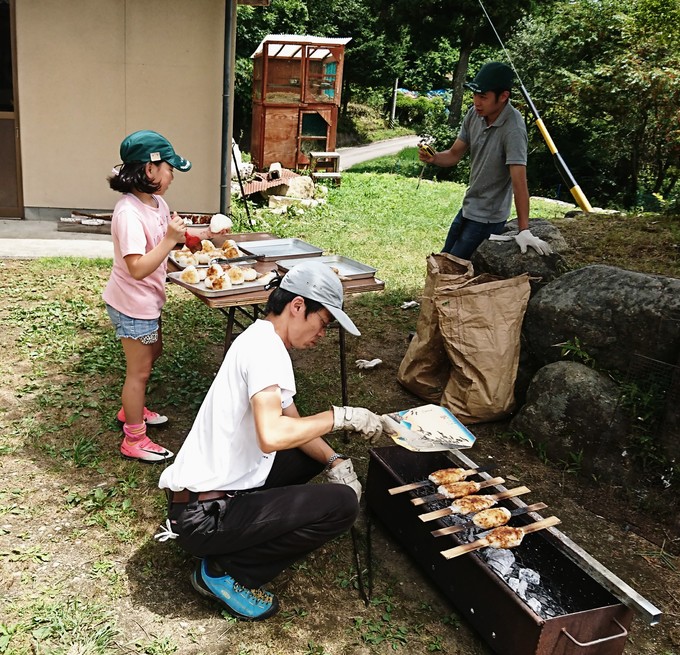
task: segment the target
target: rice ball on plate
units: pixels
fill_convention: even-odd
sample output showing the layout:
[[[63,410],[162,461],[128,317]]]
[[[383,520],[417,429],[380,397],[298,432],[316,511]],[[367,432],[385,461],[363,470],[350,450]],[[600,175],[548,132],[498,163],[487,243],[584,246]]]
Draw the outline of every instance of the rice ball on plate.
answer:
[[[257,272],[254,268],[250,267],[244,267],[246,266],[240,268],[243,273],[245,282],[250,282],[256,280],[257,276],[258,276]]]
[[[232,284],[230,279],[228,275],[225,275],[213,278],[207,277],[206,276],[205,283],[206,288],[214,290],[226,290],[231,288]]]
[[[200,281],[200,277],[197,269],[193,265],[189,265],[181,272],[180,277],[181,280],[187,283],[196,284]]]
[[[245,278],[243,270],[238,266],[231,266],[227,272],[232,284],[236,285],[245,283]]]
[[[216,233],[231,229],[233,224],[232,220],[224,214],[219,213],[213,215],[210,221],[210,228],[211,232]]]

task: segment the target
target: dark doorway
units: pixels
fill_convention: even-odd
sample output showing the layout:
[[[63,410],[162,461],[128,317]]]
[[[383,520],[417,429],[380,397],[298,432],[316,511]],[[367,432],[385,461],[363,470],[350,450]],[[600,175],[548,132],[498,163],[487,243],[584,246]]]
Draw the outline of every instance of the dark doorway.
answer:
[[[21,189],[21,181],[17,98],[16,89],[16,60],[14,10],[16,0],[0,0],[0,217],[23,217],[24,210]]]

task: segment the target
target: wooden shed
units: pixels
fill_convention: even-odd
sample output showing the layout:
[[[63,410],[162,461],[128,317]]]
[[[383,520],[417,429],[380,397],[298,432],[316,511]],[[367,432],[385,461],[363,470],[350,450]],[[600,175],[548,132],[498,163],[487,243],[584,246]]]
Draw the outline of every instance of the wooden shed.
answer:
[[[268,35],[260,44],[252,56],[254,61],[253,70],[251,157],[257,169],[266,170],[272,162],[280,162],[283,167],[293,169],[306,168],[309,164],[309,151],[331,151],[335,150],[338,114],[342,83],[344,48],[351,38],[328,38],[299,35]]]

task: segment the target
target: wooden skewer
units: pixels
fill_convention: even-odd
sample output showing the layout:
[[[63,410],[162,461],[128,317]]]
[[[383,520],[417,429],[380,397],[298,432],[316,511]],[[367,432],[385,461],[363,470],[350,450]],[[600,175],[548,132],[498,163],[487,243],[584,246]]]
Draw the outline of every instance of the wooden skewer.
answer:
[[[428,480],[419,481],[388,489],[388,493],[391,495],[399,494],[405,492],[410,491],[429,485],[436,485],[432,481]],[[461,473],[462,479],[464,479],[472,475],[490,470],[494,466],[488,466],[486,467],[473,468],[465,470]]]
[[[524,486],[520,486],[513,489],[495,494],[488,494],[489,497],[496,501],[501,500],[520,495],[530,492],[530,489]],[[448,507],[443,509],[419,515],[419,518],[424,522],[426,522],[454,514],[451,508]]]
[[[446,496],[440,493],[437,493],[426,496],[424,496],[411,499],[412,504],[417,506],[444,499],[454,499],[454,496]],[[501,477],[495,477],[480,483],[475,483],[477,486],[476,490],[470,493],[475,493],[480,489],[504,483],[506,481]]]
[[[476,527],[472,519],[470,519],[464,523],[447,527],[432,531],[431,533],[434,537],[438,537],[453,534],[472,528]],[[544,503],[541,502],[518,508],[510,512],[512,517],[531,512],[536,512],[547,508],[548,506]]]
[[[489,544],[488,538],[482,538],[467,544],[455,547],[447,550],[441,551],[441,555],[448,559],[450,559],[479,549],[485,547]],[[522,536],[559,524],[561,522],[559,518],[553,516],[519,528],[522,532]]]

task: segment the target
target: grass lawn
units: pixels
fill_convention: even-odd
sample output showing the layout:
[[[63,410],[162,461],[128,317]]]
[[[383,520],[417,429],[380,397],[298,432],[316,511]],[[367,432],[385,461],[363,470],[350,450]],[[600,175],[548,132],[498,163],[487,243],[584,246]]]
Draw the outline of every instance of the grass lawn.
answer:
[[[123,460],[118,453],[120,433],[115,421],[125,364],[99,297],[110,272],[110,260],[68,259],[0,260],[2,294],[0,352],[0,654],[103,655],[111,653],[265,655],[366,655],[377,653],[488,655],[489,651],[467,625],[384,536],[374,538],[375,591],[373,601],[367,608],[359,598],[350,537],[346,536],[300,562],[273,585],[285,609],[276,617],[260,624],[236,623],[193,592],[187,578],[193,562],[173,543],[159,544],[151,538],[164,517],[164,498],[157,488],[159,469]],[[440,249],[465,189],[454,183],[417,182],[420,167],[413,149],[343,174],[341,187],[329,189],[328,203],[312,210],[279,216],[258,209],[254,229],[307,240],[330,253],[345,255],[376,267],[387,291],[354,298],[348,303],[363,337],[348,339],[350,402],[383,412],[420,404],[396,383],[395,374],[417,318],[417,310],[401,310],[402,301],[417,298],[425,279],[425,256]],[[171,417],[171,426],[156,435],[159,442],[177,451],[221,361],[224,318],[172,284],[164,314],[164,354],[158,362],[149,385],[149,404]],[[299,389],[298,405],[304,415],[339,403],[337,334],[330,334],[317,349],[293,354]],[[362,478],[367,469],[367,448],[362,439],[329,438],[336,448],[351,455]],[[646,635],[639,627],[633,654],[671,653],[669,639]],[[589,544],[594,556],[612,557],[611,544],[635,545],[634,536]],[[511,472],[540,491],[543,478],[530,480],[523,466],[533,456],[524,452]],[[559,219],[562,212],[549,203],[532,203],[532,217]],[[384,365],[368,373],[352,367],[354,358],[382,357]],[[570,236],[586,233],[583,225],[563,223]],[[497,445],[497,456],[513,446],[505,442]],[[673,223],[657,228],[673,235]],[[561,472],[560,490],[571,481]],[[634,560],[634,554],[621,552],[622,561]]]

